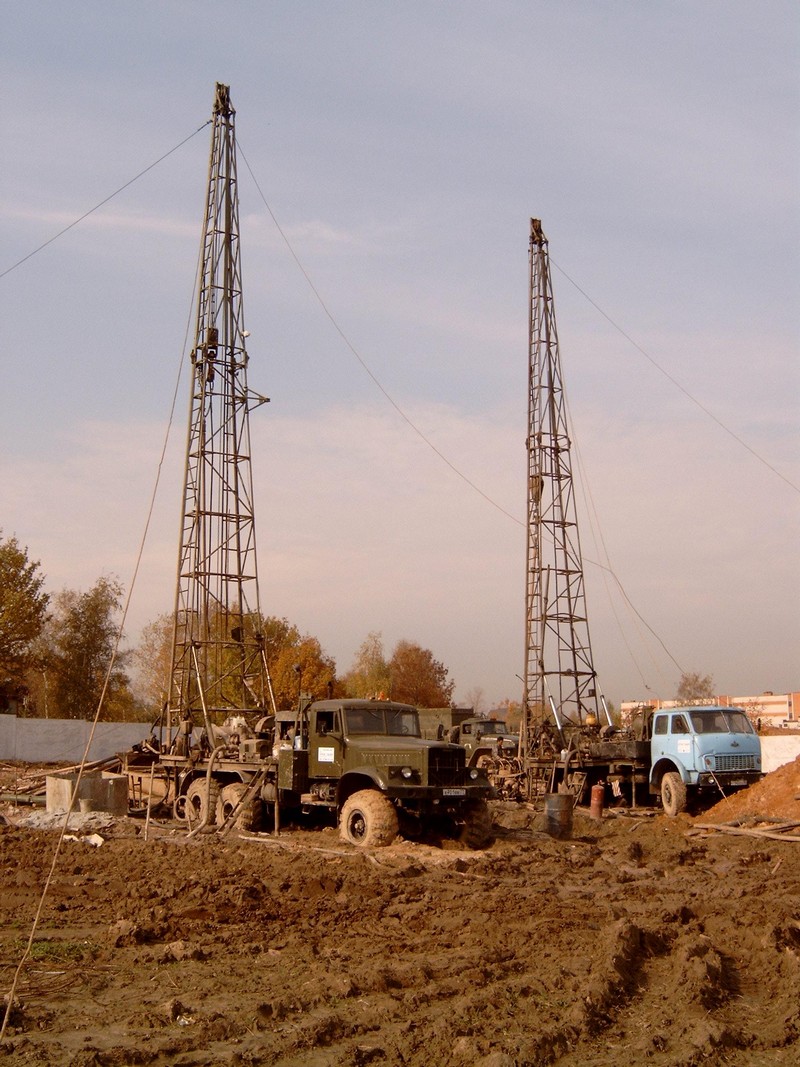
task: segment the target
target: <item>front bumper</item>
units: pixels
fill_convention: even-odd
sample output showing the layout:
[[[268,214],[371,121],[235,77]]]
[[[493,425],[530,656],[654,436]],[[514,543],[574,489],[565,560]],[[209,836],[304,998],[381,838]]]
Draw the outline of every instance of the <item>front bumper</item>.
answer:
[[[717,788],[721,787],[723,791],[734,790],[747,787],[760,781],[764,775],[759,771],[732,771],[728,772],[716,772],[712,774],[708,772],[703,772],[698,775],[697,784],[698,788]]]

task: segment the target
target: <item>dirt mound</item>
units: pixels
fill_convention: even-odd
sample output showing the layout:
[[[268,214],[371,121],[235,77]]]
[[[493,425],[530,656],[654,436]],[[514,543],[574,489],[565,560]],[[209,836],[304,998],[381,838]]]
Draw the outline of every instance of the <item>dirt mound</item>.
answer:
[[[342,844],[334,831],[285,830],[279,837],[189,839],[171,823],[153,823],[146,843],[141,822],[121,818],[105,833],[76,831],[62,847],[31,954],[22,972],[1,1055],[11,1067],[53,1064],[82,1067],[140,1064],[176,1065],[268,1064],[275,1067],[432,1067],[567,1067],[579,1062],[603,1067],[644,1060],[656,1067],[794,1065],[800,1058],[800,845],[721,835],[688,839],[694,820],[609,814],[598,823],[577,812],[571,839],[557,841],[541,832],[542,817],[500,804],[494,807],[497,841],[489,851],[477,853],[401,841],[371,854]],[[0,825],[0,980],[8,990],[52,862],[56,831]]]
[[[721,801],[703,815],[703,821],[723,822],[746,816],[800,822],[800,757],[768,774],[758,783]]]

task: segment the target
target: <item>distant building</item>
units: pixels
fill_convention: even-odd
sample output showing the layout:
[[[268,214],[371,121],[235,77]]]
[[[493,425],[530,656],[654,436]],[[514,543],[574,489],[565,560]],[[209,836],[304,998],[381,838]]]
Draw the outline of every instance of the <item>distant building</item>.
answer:
[[[779,727],[791,724],[800,726],[800,692],[793,692],[785,694],[775,694],[769,690],[757,696],[740,696],[718,695],[714,697],[697,701],[698,704],[714,704],[744,708],[754,725],[760,718],[762,727]],[[651,707],[657,710],[673,708],[684,703],[674,700],[652,700],[648,701],[625,701],[620,704],[621,721],[626,724],[630,722],[633,715],[643,707]]]

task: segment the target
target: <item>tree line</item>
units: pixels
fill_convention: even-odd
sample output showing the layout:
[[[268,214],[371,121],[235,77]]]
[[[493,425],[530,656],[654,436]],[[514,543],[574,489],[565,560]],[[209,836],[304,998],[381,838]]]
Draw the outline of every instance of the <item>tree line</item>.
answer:
[[[103,721],[151,721],[168,701],[173,634],[173,615],[163,613],[144,627],[136,647],[125,648],[118,639],[124,588],[116,577],[100,577],[87,592],[65,589],[53,595],[46,591],[40,563],[29,558],[28,551],[15,537],[3,539],[0,530],[0,713],[14,709],[18,715],[46,718],[93,719],[99,706]],[[318,699],[325,696],[387,698],[426,707],[445,707],[451,704],[455,684],[445,666],[428,650],[409,640],[400,640],[387,656],[380,632],[369,632],[348,671],[338,676],[336,664],[312,635],[304,634],[285,618],[263,617],[257,623],[265,637],[271,681],[278,709],[295,706],[300,674],[303,691]]]

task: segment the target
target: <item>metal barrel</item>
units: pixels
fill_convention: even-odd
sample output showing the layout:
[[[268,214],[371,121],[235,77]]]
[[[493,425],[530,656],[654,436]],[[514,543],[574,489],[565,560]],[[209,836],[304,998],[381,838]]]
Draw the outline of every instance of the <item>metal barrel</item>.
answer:
[[[568,793],[552,793],[545,796],[544,807],[544,815],[545,831],[552,837],[563,839],[570,837],[572,830],[574,799],[573,795]]]

